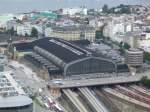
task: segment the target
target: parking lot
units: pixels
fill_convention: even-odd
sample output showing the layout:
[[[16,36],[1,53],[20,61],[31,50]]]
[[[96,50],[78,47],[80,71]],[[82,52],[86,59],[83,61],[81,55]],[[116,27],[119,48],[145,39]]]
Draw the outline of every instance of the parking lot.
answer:
[[[55,110],[54,108],[50,109],[50,107],[45,105],[49,104],[48,101],[48,99],[53,99],[53,98],[50,93],[47,89],[46,86],[47,84],[48,83],[36,76],[38,75],[29,68],[25,66],[27,65],[25,65],[21,64],[15,61],[11,61],[8,65],[9,69],[13,70],[14,72],[15,79],[18,81],[19,85],[21,85],[24,89],[26,93],[30,96],[35,96],[34,103],[35,103],[34,108],[36,109],[35,112],[60,112],[58,111],[52,111]],[[36,99],[39,99],[39,97],[42,103],[42,106],[40,106]],[[54,98],[55,104],[59,105],[56,102]]]
[[[100,54],[105,57],[109,58],[117,62],[121,62],[124,61],[124,57],[120,55],[119,51],[114,49],[107,45],[102,43],[98,44],[94,43],[90,45],[89,44],[88,49],[95,51],[96,51],[96,53]]]

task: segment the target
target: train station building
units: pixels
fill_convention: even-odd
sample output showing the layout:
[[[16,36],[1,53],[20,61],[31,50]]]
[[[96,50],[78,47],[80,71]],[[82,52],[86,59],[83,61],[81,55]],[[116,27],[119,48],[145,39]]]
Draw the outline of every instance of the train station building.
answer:
[[[110,59],[95,55],[95,53],[83,47],[84,45],[89,44],[88,41],[84,40],[76,41],[67,41],[62,39],[56,38],[52,38],[48,37],[50,38],[45,38],[34,41],[30,43],[20,44],[21,45],[16,45],[16,49],[20,51],[26,50],[27,51],[33,51],[29,54],[25,55],[25,58],[33,62],[38,62],[40,66],[42,64],[44,67],[48,69],[49,73],[49,75],[60,75],[65,76],[85,74],[100,73],[116,73],[129,71],[126,65],[124,64],[117,63],[114,61]]]

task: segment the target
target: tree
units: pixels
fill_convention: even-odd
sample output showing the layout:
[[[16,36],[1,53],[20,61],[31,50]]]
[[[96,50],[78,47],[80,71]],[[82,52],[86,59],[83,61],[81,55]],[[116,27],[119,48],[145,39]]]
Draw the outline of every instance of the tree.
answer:
[[[28,37],[29,36],[26,32],[25,35],[25,37]]]
[[[117,7],[120,8],[125,7],[125,5],[123,4],[121,4]]]
[[[119,45],[120,48],[123,49],[130,49],[130,45],[126,43],[120,42]]]
[[[146,9],[143,11],[148,12],[148,8],[144,8]]]
[[[120,50],[119,48],[119,50],[121,54],[124,54],[126,49],[130,49],[130,45],[129,45],[126,43],[120,42],[119,45]]]
[[[109,9],[109,13],[115,13],[115,7],[113,7]]]
[[[12,27],[12,28],[6,31],[6,32],[12,36],[13,34],[14,36],[15,30],[14,32],[14,27]]]
[[[104,13],[108,13],[109,9],[108,10],[108,6],[109,5],[105,4],[104,5],[102,8],[102,12]]]
[[[120,13],[123,13],[130,14],[131,12],[129,7],[122,7],[120,11]]]
[[[147,76],[143,76],[140,81],[142,85],[148,88],[150,88],[150,78],[149,80]]]
[[[38,37],[38,33],[37,29],[33,27],[31,31],[31,36],[34,37]]]
[[[123,43],[122,40],[119,44],[119,47],[122,48],[123,47]]]
[[[120,4],[119,6],[115,7],[113,7],[107,10],[109,11],[106,12],[111,13],[122,14],[126,13],[124,14],[131,14],[131,10],[129,5]],[[106,6],[105,7],[106,9]]]
[[[96,33],[96,39],[102,39],[103,37],[103,32],[99,30],[97,30]]]
[[[139,12],[141,10],[138,8],[137,7],[136,12]]]
[[[120,8],[120,11],[118,11],[122,14],[123,13],[130,14],[131,12],[130,7],[127,5],[121,4],[117,7]]]
[[[14,32],[14,28],[13,26],[10,30],[10,34],[13,35],[14,35],[15,31]]]
[[[130,49],[130,45],[126,43],[124,43],[123,48],[126,49]]]
[[[150,53],[146,52],[144,52],[144,61],[150,61]]]

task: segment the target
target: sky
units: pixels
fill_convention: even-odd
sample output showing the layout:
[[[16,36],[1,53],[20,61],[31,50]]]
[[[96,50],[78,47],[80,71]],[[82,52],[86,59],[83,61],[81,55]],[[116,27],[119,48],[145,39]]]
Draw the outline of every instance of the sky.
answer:
[[[110,7],[118,5],[122,3],[125,4],[139,4],[150,5],[150,0],[0,0],[0,13],[11,13],[22,12],[26,12],[34,10],[47,10],[52,9],[52,10],[60,8],[71,7],[79,7],[83,5],[87,6],[87,8],[101,8],[104,4],[108,4]]]

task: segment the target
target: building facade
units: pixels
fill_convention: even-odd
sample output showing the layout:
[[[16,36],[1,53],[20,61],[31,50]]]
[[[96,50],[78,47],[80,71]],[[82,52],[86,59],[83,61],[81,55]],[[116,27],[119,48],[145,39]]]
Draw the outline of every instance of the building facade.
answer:
[[[125,61],[126,63],[127,64],[131,66],[136,66],[134,67],[138,66],[141,66],[143,63],[143,51],[141,51],[137,49],[130,49],[126,51]]]
[[[86,39],[92,42],[95,40],[95,29],[93,27],[87,26],[61,26],[63,27],[59,27],[49,28],[45,30],[45,36],[48,37],[54,37],[63,39],[68,40],[79,40]]]
[[[83,47],[81,47],[73,42],[74,41],[68,41],[58,38],[47,37],[47,38],[40,39],[33,42],[31,44],[34,52],[31,53],[25,56],[26,58],[27,59],[34,63],[36,62],[37,64],[35,65],[42,65],[46,68],[48,69],[50,77],[51,76],[55,76],[53,77],[61,76],[59,77],[65,76],[78,75],[96,73],[114,73],[127,71],[127,69],[123,67],[122,66],[120,63],[118,66],[118,63],[112,59],[97,55],[95,53],[88,50]],[[29,43],[28,46],[29,48]]]
[[[32,27],[27,25],[21,25],[17,26],[17,34],[22,36],[31,35],[31,33]]]
[[[62,10],[62,14],[67,15],[74,15],[78,13],[82,14],[87,15],[87,10],[88,12],[87,8],[65,8]]]

